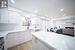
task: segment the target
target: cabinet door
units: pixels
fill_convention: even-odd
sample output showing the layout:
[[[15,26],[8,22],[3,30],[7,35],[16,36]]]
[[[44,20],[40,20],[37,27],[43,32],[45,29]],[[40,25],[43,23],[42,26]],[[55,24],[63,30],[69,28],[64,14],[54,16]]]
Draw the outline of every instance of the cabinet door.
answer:
[[[25,36],[26,36],[24,32],[16,32],[12,33],[9,33],[7,36],[7,48],[15,46],[24,42],[25,42]]]
[[[8,11],[9,13],[9,23],[20,24],[22,20],[22,16],[18,13],[14,11]]]
[[[5,9],[0,9],[0,23],[8,23],[8,12],[7,8],[3,8]]]
[[[27,31],[20,31],[22,32],[17,32],[9,33],[7,36],[7,45],[8,49],[9,47],[13,47],[14,46],[28,41],[31,40],[31,34]]]
[[[46,43],[46,46],[45,43],[44,43],[36,38],[37,37],[33,37],[32,40],[33,45],[32,49],[35,50],[55,50],[55,49],[49,46],[48,47]]]
[[[7,36],[5,36],[4,39],[4,50],[7,50],[7,45],[6,40],[7,42]]]
[[[34,38],[33,43],[33,45],[32,50],[49,50],[45,45],[40,42],[37,38]]]
[[[25,41],[27,41],[32,40],[32,35],[30,30],[29,30],[25,32]]]
[[[22,22],[22,18],[21,14],[18,13],[14,11],[9,11],[8,8],[3,8],[5,9],[0,9],[0,23],[9,23],[20,24]]]

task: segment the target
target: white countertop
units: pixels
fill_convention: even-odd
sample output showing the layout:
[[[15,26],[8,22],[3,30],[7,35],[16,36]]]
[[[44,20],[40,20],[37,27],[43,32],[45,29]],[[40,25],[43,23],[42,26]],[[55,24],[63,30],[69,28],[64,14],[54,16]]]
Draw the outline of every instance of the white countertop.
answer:
[[[38,32],[34,32],[32,33],[33,35],[34,36],[41,40],[45,43],[57,49],[58,50],[75,50],[75,37],[65,36],[67,35],[58,34],[51,32],[40,31]]]
[[[0,32],[0,37],[4,37],[9,33],[6,32]]]
[[[4,37],[8,34],[14,32],[26,31],[27,30],[22,29],[21,30],[17,30],[5,31],[1,31],[0,33],[0,37]]]

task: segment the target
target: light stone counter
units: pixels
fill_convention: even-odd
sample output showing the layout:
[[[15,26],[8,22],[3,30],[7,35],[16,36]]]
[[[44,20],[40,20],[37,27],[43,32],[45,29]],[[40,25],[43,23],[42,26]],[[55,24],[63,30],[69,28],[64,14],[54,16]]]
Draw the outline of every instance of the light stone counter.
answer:
[[[36,37],[42,41],[49,46],[51,46],[58,50],[75,50],[75,37],[65,36],[67,35],[58,34],[51,32],[40,31],[38,32],[33,32],[32,35]]]

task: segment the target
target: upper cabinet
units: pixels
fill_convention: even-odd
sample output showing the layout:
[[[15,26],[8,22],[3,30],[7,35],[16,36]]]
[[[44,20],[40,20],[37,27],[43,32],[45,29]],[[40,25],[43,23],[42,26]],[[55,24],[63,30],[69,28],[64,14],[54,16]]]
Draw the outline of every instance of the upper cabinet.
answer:
[[[0,9],[0,23],[8,23],[17,24],[21,24],[22,20],[22,18],[21,14],[15,11],[9,10],[9,8],[4,8]]]
[[[17,13],[19,12],[9,10],[8,13],[8,21],[9,19],[8,23],[12,23],[19,24],[22,22],[22,18],[21,14]]]
[[[19,13],[12,11],[10,11],[6,8],[2,9],[0,9],[0,23],[7,23],[20,24],[21,23],[22,17]]]
[[[14,24],[20,24],[22,20],[22,16],[20,15],[21,14],[16,11],[13,11],[17,9],[14,9],[12,11],[12,8],[9,8],[8,4],[8,0],[0,0],[0,23],[6,23],[11,24],[9,23]]]
[[[2,8],[4,9],[0,9],[0,23],[8,23],[8,13],[7,8]]]

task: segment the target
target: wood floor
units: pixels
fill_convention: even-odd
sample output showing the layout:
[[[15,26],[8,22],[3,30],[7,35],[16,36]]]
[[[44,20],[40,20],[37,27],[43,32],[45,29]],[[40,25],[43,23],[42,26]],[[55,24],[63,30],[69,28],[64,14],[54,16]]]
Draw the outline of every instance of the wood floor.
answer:
[[[27,42],[14,47],[7,49],[10,50],[32,50],[32,41],[29,41]]]

